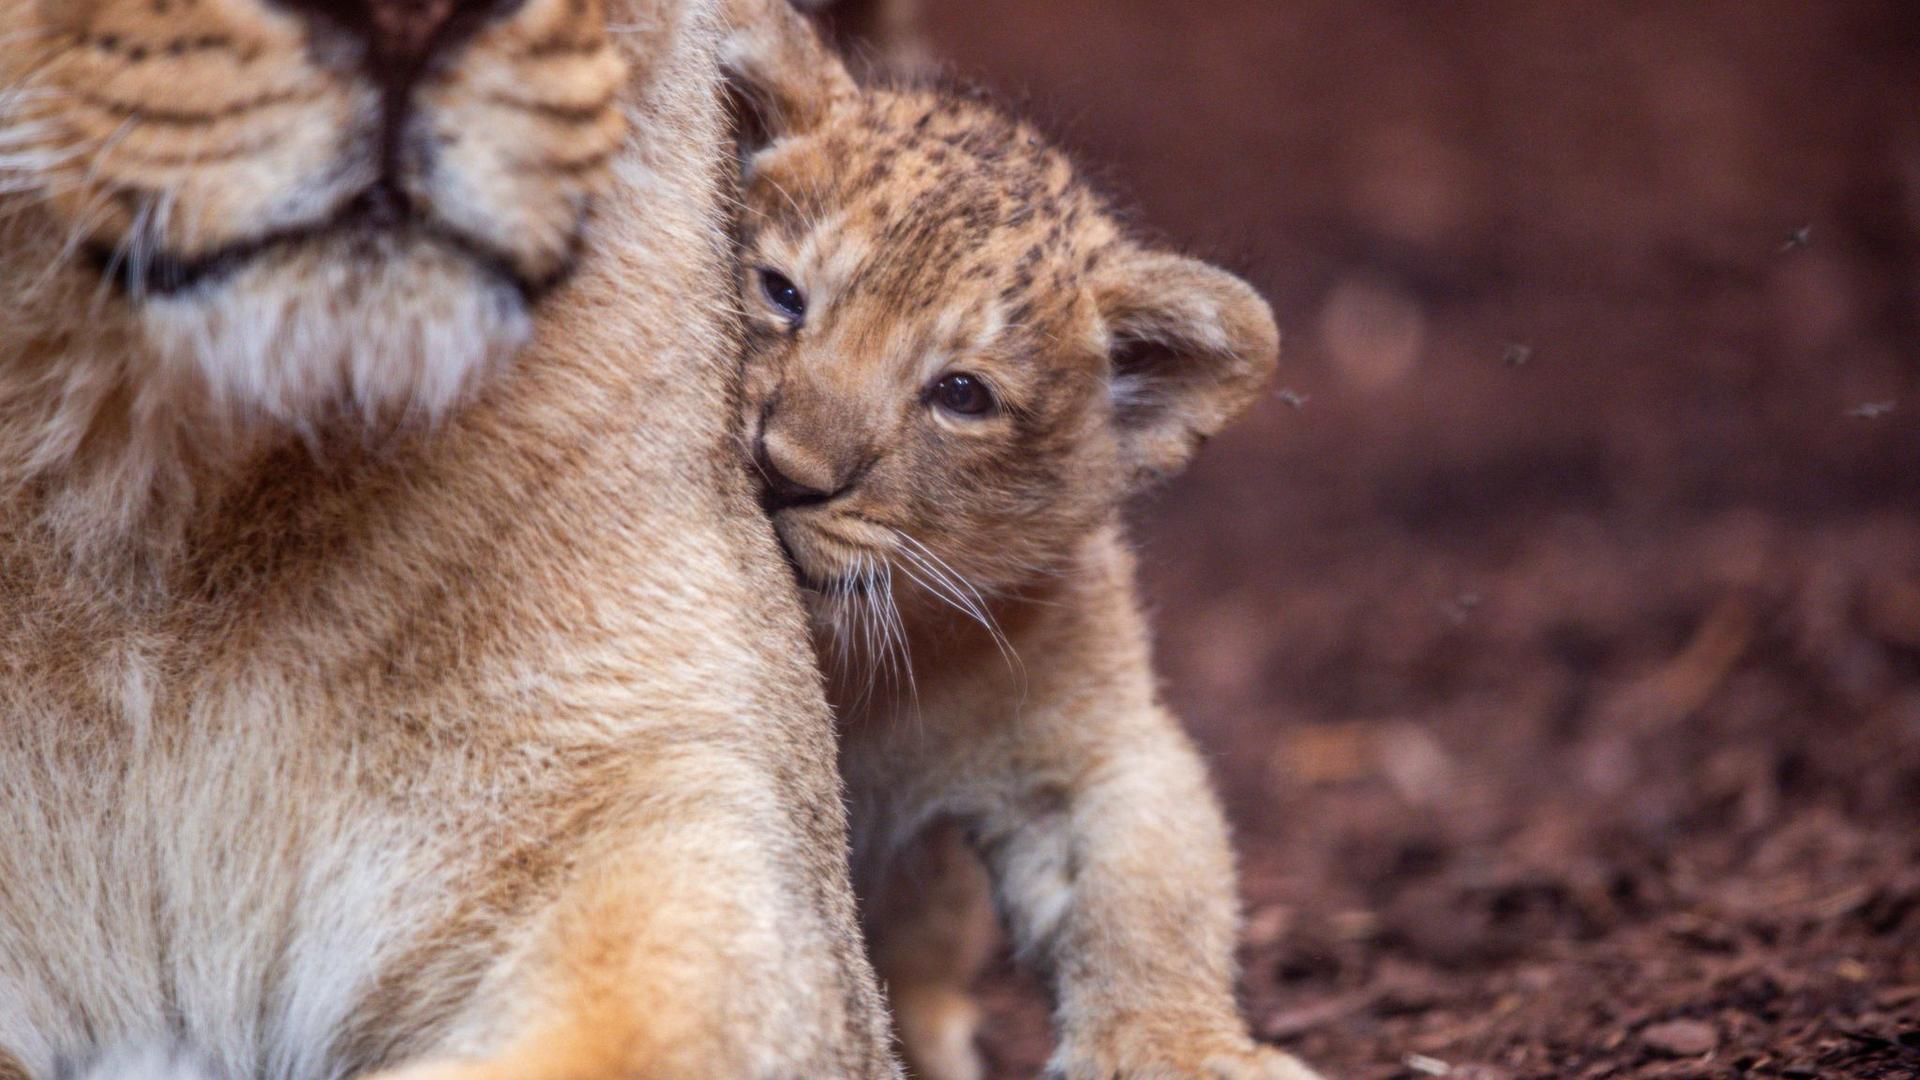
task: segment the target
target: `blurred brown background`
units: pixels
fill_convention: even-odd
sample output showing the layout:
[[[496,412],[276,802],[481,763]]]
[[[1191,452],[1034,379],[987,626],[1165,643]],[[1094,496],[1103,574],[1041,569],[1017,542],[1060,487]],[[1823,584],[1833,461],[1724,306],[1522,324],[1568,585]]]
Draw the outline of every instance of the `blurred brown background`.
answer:
[[[1275,396],[1139,514],[1168,694],[1214,758],[1241,836],[1250,914],[1246,994],[1260,1029],[1340,1077],[1872,1077],[1920,1077],[1920,346],[1920,12],[1911,3],[1691,0],[1685,3],[1378,0],[924,0],[931,54],[1039,116],[1154,233],[1239,268],[1274,301],[1289,342]],[[993,980],[989,1047],[1002,1076],[1031,1076],[1048,1051],[1044,1010],[1030,985],[1004,972]]]

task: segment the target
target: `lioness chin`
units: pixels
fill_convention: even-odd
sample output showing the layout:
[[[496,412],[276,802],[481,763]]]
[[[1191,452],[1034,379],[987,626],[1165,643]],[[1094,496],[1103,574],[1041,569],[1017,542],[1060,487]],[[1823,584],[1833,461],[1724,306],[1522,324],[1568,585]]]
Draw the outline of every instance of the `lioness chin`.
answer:
[[[755,512],[727,436],[727,277],[715,180],[721,135],[711,10],[686,0],[0,0],[0,737],[0,1077],[334,1078],[375,1074],[513,1078],[892,1076],[883,1015],[853,924],[841,808],[824,705],[769,530]]]

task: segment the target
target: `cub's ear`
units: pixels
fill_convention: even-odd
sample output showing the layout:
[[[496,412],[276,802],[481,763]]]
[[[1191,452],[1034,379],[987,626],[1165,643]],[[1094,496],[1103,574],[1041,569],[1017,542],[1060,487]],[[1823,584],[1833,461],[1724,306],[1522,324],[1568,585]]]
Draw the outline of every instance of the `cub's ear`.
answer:
[[[723,6],[726,28],[720,58],[735,93],[744,100],[750,115],[743,117],[743,143],[751,150],[790,135],[802,134],[821,125],[838,104],[855,96],[858,87],[847,69],[810,22],[786,0],[726,0]]]
[[[1270,306],[1243,280],[1210,264],[1168,253],[1125,247],[1094,268],[1095,298],[1108,331],[1111,368],[1110,389],[1125,462],[1138,482],[1177,473],[1205,439],[1217,433],[1251,404],[1277,364],[1280,338]]]

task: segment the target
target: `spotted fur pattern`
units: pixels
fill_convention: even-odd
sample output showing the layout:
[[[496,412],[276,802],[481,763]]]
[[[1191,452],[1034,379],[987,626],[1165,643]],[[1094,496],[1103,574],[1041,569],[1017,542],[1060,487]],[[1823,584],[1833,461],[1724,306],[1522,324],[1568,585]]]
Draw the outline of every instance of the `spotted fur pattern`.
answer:
[[[744,160],[740,293],[748,334],[742,427],[779,534],[808,590],[843,729],[841,763],[855,800],[856,867],[870,938],[914,1075],[942,1080],[978,1078],[968,982],[980,967],[990,891],[1024,960],[1049,977],[1061,1039],[1051,1072],[1075,1080],[1208,1077],[1305,1080],[1313,1075],[1290,1056],[1254,1044],[1232,1000],[1235,884],[1224,820],[1196,752],[1159,702],[1118,511],[1129,492],[1171,472],[1251,401],[1277,361],[1278,338],[1268,306],[1244,283],[1215,267],[1139,243],[1035,128],[971,94],[858,83],[782,1],[737,0],[727,60],[751,109]]]

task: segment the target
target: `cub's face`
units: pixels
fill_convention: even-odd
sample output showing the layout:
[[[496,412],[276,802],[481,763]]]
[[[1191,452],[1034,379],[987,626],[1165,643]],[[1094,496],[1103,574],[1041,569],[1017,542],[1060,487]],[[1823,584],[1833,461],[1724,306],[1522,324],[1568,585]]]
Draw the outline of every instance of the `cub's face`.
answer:
[[[1076,186],[1066,161],[1018,126],[975,106],[916,95],[888,95],[853,106],[820,132],[779,142],[751,161],[743,225],[740,291],[748,329],[745,426],[778,532],[807,583],[826,590],[863,585],[892,566],[909,576],[988,591],[1018,584],[1055,563],[1064,547],[1111,508],[1123,485],[1108,403],[1105,347],[1087,282],[1089,266],[1115,237],[1092,198]]]
[[[1273,364],[1278,343],[1266,305],[1236,278],[1192,260],[1147,250],[1126,239],[1058,153],[1027,127],[973,101],[926,92],[837,92],[829,106],[803,102],[767,115],[812,118],[782,133],[747,161],[739,289],[748,327],[743,426],[775,526],[804,581],[830,597],[892,583],[894,571],[919,584],[930,605],[943,593],[962,608],[981,593],[1011,590],[1050,574],[1142,478],[1176,470],[1197,443],[1241,409]]]
[[[0,212],[13,222],[6,257],[40,262],[33,281],[7,280],[9,293],[90,295],[104,317],[124,316],[149,348],[137,362],[200,377],[217,397],[295,419],[324,404],[436,409],[460,394],[473,372],[511,349],[527,331],[529,305],[568,271],[624,124],[616,99],[627,69],[608,37],[604,0],[0,0]]]

